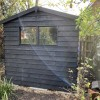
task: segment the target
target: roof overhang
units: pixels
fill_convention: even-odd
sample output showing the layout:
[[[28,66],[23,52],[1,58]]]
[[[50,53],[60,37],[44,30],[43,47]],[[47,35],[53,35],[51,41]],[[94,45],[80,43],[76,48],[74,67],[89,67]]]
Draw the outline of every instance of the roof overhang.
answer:
[[[19,13],[8,18],[1,21],[0,20],[0,24],[3,24],[15,19],[27,14],[33,12],[37,11],[41,11],[52,14],[66,18],[75,19],[79,17],[74,15],[73,15],[61,12],[49,9],[41,7],[37,6],[39,7],[33,7],[29,9]]]

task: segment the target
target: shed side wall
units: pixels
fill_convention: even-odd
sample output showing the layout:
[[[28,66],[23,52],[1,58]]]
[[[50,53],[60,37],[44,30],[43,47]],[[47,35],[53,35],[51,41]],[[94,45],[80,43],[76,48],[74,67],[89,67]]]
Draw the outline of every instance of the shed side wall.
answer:
[[[9,23],[4,24],[4,33],[6,37],[5,38],[5,59],[6,71],[6,75],[9,79],[10,78],[12,77],[12,81],[17,84],[22,85],[31,86],[54,89],[56,88],[57,89],[60,87],[67,87],[71,82],[75,82],[76,80],[76,73],[77,61],[78,37],[78,33],[75,29],[75,21],[70,19],[67,19],[53,15],[43,12],[34,13],[35,12],[31,13],[9,22]],[[57,46],[41,46],[25,45],[21,45],[19,39],[20,41],[20,32],[19,27],[21,27],[22,26],[56,26],[58,31],[57,36],[58,40],[57,41]],[[73,70],[73,73],[70,73],[70,70]]]

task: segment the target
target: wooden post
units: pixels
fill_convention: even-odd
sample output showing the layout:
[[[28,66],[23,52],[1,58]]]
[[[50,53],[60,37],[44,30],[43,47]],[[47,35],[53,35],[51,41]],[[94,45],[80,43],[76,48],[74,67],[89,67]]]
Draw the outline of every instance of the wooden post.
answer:
[[[35,5],[35,6],[39,6],[38,5],[39,0],[36,0]]]
[[[35,5],[35,11],[37,14],[38,7],[37,9],[39,0],[36,0]]]

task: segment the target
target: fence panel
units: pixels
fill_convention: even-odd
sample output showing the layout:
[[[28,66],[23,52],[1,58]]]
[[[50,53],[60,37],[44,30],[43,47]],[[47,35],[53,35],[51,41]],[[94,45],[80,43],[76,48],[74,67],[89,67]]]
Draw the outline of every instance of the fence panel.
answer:
[[[87,57],[92,59],[96,51],[96,46],[98,42],[99,36],[87,36],[83,39],[84,38],[80,38],[80,49],[79,60],[84,62],[86,56]]]

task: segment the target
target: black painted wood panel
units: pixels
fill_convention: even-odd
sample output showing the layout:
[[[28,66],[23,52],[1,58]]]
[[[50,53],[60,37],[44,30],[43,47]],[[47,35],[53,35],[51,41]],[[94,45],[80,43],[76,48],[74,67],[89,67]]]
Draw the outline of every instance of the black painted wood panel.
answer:
[[[36,13],[32,12],[32,13],[27,14],[4,24],[4,33],[5,37],[4,41],[5,55],[6,77],[7,76],[9,80],[12,76],[12,81],[16,84],[28,86],[40,87],[43,88],[52,89],[56,89],[60,90],[64,87],[69,87],[71,84],[72,83],[76,82],[77,72],[76,68],[77,68],[78,47],[78,32],[75,27],[76,27],[74,18],[72,19],[61,17],[56,15],[43,12],[40,12]],[[30,45],[21,45],[19,39],[20,41],[20,28],[21,26],[25,27],[26,26],[53,26],[57,27],[57,45],[53,46],[39,46],[28,44]]]

